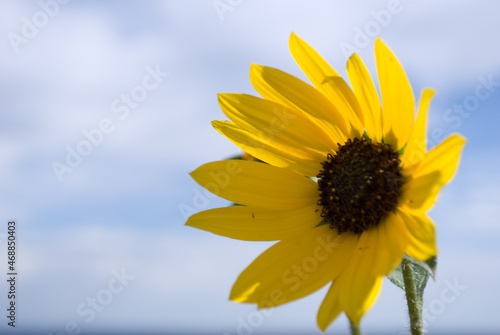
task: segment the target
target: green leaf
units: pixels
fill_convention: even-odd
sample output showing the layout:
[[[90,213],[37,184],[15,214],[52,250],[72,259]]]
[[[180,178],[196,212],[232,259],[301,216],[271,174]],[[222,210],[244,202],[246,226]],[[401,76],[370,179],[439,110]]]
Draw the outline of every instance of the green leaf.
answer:
[[[401,263],[397,268],[392,271],[387,277],[391,282],[403,290],[404,290],[405,287],[403,277],[401,265]]]
[[[426,261],[425,262],[416,260],[406,255],[403,257],[410,262],[413,269],[414,270],[415,284],[417,291],[421,299],[423,297],[423,293],[430,275],[435,281],[435,277],[437,265],[437,258],[433,257]],[[404,290],[405,289],[404,284],[402,269],[401,264],[395,269],[387,276],[392,283]]]

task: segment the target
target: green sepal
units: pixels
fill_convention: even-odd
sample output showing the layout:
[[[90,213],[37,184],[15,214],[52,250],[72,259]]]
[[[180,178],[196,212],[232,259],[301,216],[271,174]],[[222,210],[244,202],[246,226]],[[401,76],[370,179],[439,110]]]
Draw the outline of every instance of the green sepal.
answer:
[[[416,260],[408,255],[404,255],[404,259],[410,262],[412,267],[413,267],[415,279],[415,285],[420,298],[422,299],[424,290],[430,275],[435,281],[436,270],[437,268],[437,258],[433,257],[424,262],[422,261]],[[395,269],[387,276],[389,280],[397,286],[404,290],[405,289],[402,270],[402,266],[401,264]]]
[[[318,224],[314,227],[316,228],[327,224],[330,224],[330,222],[325,220],[322,221]]]
[[[235,155],[228,158],[225,159],[227,160],[247,160],[245,159],[244,159],[244,155],[240,155],[242,154],[238,155]],[[257,162],[263,163],[268,164],[263,161],[254,157],[256,162]]]
[[[232,156],[226,159],[229,160],[241,160],[243,159],[243,155],[236,155]]]
[[[403,147],[398,150],[398,154],[401,156],[403,155],[406,147],[406,143]]]

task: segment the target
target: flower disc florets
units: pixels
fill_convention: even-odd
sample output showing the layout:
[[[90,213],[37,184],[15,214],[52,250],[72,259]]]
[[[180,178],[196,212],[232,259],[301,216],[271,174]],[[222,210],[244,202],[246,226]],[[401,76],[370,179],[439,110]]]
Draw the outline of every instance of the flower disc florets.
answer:
[[[320,198],[317,204],[323,207],[321,215],[332,229],[337,229],[339,234],[349,231],[358,234],[378,224],[389,212],[394,211],[397,206],[404,180],[401,171],[399,154],[393,151],[388,144],[380,143],[374,143],[369,139],[364,138],[349,140],[343,145],[338,144],[338,150],[333,154],[328,154],[326,159],[322,164],[323,168],[317,176],[318,180]]]

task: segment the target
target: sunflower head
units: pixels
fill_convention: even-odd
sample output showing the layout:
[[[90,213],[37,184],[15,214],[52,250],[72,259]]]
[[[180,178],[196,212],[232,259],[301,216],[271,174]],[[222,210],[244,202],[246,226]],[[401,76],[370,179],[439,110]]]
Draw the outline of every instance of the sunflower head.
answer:
[[[391,50],[379,38],[375,43],[376,64],[380,90],[380,97],[365,65],[355,53],[348,59],[347,68],[350,85],[311,47],[293,33],[289,41],[292,55],[310,80],[310,84],[280,70],[255,64],[251,66],[250,80],[262,98],[241,94],[219,94],[219,104],[230,121],[213,121],[214,128],[257,160],[222,161],[205,164],[190,174],[196,181],[214,193],[241,206],[211,209],[191,216],[185,224],[231,238],[254,241],[279,241],[262,254],[241,273],[231,291],[230,299],[239,302],[254,303],[261,307],[277,306],[303,297],[330,283],[330,288],[318,312],[317,323],[322,331],[343,311],[354,324],[359,324],[362,317],[373,304],[381,288],[382,278],[398,266],[406,254],[423,262],[437,254],[434,225],[426,213],[435,202],[439,191],[454,175],[465,140],[459,135],[453,135],[428,152],[426,146],[426,123],[428,106],[435,91],[424,89],[417,109],[412,90],[403,68]]]

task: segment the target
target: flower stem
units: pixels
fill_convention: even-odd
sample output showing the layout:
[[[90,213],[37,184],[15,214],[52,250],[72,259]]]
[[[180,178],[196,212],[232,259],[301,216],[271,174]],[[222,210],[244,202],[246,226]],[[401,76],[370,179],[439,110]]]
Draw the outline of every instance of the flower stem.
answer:
[[[411,263],[407,260],[403,258],[402,265],[402,270],[407,302],[410,321],[410,329],[412,335],[424,335],[424,328],[422,318],[422,302],[416,290],[414,272]]]
[[[362,335],[362,333],[359,327],[349,320],[350,324],[351,334],[354,335]]]

